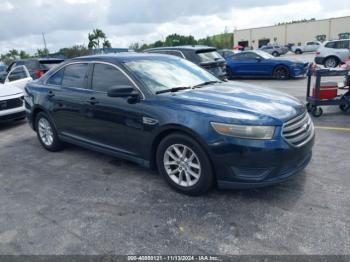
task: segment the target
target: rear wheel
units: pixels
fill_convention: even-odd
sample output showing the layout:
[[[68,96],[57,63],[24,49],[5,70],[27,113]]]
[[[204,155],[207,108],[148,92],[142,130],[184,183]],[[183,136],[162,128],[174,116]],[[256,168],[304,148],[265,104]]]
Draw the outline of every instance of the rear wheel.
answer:
[[[35,123],[35,127],[37,134],[39,140],[43,147],[49,151],[53,152],[58,151],[62,148],[62,144],[59,139],[56,131],[52,122],[49,118],[46,113],[42,112],[41,112],[36,116]]]
[[[278,66],[274,71],[273,75],[274,77],[275,78],[279,80],[285,80],[290,78],[289,69],[284,66]]]
[[[328,57],[324,62],[324,66],[327,68],[334,68],[338,66],[339,65],[339,61],[338,58],[334,57]]]
[[[299,49],[295,51],[295,54],[299,54],[297,55],[302,54],[302,51]]]
[[[175,133],[168,136],[159,144],[157,151],[157,163],[158,169],[170,186],[176,190],[182,193],[195,196],[206,193],[212,187],[214,178],[210,161],[206,153],[198,143],[189,136],[179,133]]]
[[[280,54],[276,51],[275,51],[271,54],[275,57],[278,57],[279,55]]]
[[[350,108],[350,105],[340,105],[339,107],[343,112],[347,112]]]

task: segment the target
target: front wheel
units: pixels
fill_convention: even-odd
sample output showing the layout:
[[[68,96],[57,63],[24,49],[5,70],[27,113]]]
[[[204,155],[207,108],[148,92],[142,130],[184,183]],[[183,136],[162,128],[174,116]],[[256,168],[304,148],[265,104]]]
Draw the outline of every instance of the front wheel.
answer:
[[[53,124],[46,113],[42,112],[40,112],[37,116],[35,120],[35,129],[37,133],[38,138],[43,147],[47,150],[53,152],[58,151],[62,148],[62,144],[59,139],[57,133]]]
[[[279,53],[275,51],[276,52],[274,52],[271,54],[275,57],[278,57],[279,55]]]
[[[157,151],[157,164],[159,172],[160,172],[171,187],[180,192],[185,194],[194,196],[201,195],[210,190],[213,184],[214,177],[210,161],[206,153],[200,145],[195,140],[188,136],[180,133],[175,133],[166,137],[159,145]]]

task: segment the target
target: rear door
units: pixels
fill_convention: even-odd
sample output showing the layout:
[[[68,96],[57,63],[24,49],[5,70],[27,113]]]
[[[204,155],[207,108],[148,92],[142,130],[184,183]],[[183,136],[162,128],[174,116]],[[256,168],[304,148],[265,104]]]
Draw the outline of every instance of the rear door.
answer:
[[[89,63],[74,63],[66,66],[57,72],[47,80],[48,92],[47,94],[49,103],[50,103],[51,113],[54,119],[57,128],[60,134],[70,137],[70,138],[81,139],[87,136],[87,121],[85,114],[88,100],[91,94],[88,83],[88,75]]]
[[[24,88],[28,82],[32,81],[32,79],[26,67],[24,66],[15,66],[17,67],[13,67],[8,74],[5,80],[5,84],[7,84],[7,86],[13,86],[18,88],[22,90],[24,90]]]
[[[109,97],[107,94],[108,89],[117,85],[130,86],[135,88],[135,91],[139,92],[134,83],[125,72],[115,65],[107,63],[95,63],[92,70],[91,85],[92,92],[90,98],[90,102],[87,108],[86,115],[89,122],[89,129],[88,140],[100,146],[125,154],[132,156],[138,156],[143,139],[143,100],[133,103],[128,103],[128,98],[116,97]]]

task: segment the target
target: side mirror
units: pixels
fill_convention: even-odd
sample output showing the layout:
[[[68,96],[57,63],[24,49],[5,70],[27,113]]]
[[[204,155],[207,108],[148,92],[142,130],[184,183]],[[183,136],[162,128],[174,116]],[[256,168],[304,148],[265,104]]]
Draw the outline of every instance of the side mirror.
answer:
[[[132,86],[124,85],[117,85],[119,86],[114,86],[110,87],[107,93],[108,96],[111,97],[120,97],[129,98],[129,102],[134,102],[138,100],[139,98],[139,93],[135,91],[135,90]]]

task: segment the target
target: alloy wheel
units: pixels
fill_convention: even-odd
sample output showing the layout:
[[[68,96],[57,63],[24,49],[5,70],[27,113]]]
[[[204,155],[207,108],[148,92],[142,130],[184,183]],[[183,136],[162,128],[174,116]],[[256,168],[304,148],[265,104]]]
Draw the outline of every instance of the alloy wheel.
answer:
[[[42,141],[46,146],[50,146],[52,145],[54,140],[53,133],[51,126],[48,120],[42,117],[38,122],[38,130],[40,138]]]
[[[195,185],[199,181],[201,174],[201,164],[198,157],[193,150],[186,146],[181,144],[176,144],[171,146],[165,151],[163,161],[165,170],[167,174],[171,179],[175,183],[180,186],[185,187],[191,187]]]
[[[325,67],[328,68],[334,68],[336,67],[338,63],[336,59],[332,57],[328,58],[325,62]]]
[[[281,80],[289,78],[288,77],[288,70],[286,68],[282,67],[278,67],[275,71],[275,76],[277,79],[281,79]]]

